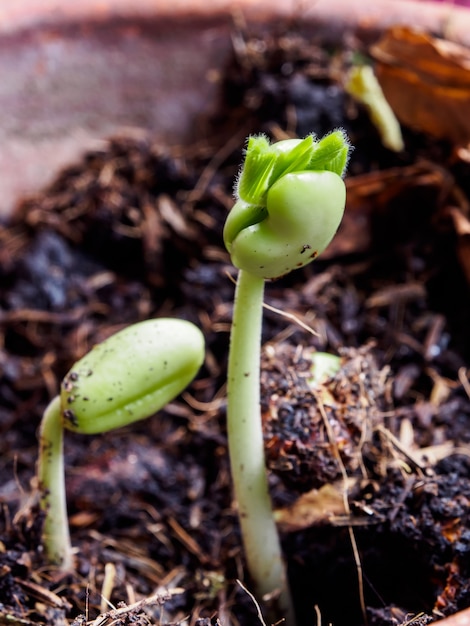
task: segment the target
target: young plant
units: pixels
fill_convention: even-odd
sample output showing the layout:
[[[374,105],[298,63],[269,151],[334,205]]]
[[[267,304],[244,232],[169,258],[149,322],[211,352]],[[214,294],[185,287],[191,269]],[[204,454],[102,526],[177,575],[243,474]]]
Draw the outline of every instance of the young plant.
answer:
[[[66,506],[63,449],[63,429],[85,434],[103,433],[151,416],[180,393],[196,375],[204,359],[204,339],[199,329],[188,321],[162,318],[134,324],[113,335],[95,347],[73,366],[62,382],[60,394],[52,400],[46,409],[41,424],[38,469],[40,504],[45,516],[43,532],[43,543],[48,560],[63,570],[72,570],[73,562]]]
[[[385,96],[372,67],[368,65],[356,65],[351,68],[345,86],[346,91],[350,93],[352,97],[365,106],[369,113],[371,121],[375,126],[380,134],[383,145],[390,150],[397,152],[402,152],[405,146],[401,130],[400,124]]]
[[[229,451],[234,485],[247,564],[258,593],[262,596],[280,591],[279,604],[290,624],[295,621],[277,530],[272,511],[267,480],[260,409],[260,353],[264,283],[266,279],[275,279],[309,263],[323,251],[332,239],[341,221],[345,205],[346,192],[342,177],[348,160],[349,146],[347,138],[340,129],[317,141],[311,136],[271,143],[263,136],[249,138],[243,167],[236,185],[236,202],[229,214],[224,229],[224,241],[233,263],[239,270],[235,296],[228,368],[228,394],[227,417]]]

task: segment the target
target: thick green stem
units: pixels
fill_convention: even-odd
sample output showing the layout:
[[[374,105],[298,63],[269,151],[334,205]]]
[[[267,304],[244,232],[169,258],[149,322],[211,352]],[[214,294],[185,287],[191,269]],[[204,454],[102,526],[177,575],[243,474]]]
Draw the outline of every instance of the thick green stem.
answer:
[[[49,561],[57,565],[63,570],[71,570],[73,566],[72,552],[67,514],[64,474],[63,445],[63,429],[60,398],[56,397],[50,403],[44,413],[40,430],[40,442],[38,466],[38,473],[40,496],[40,505],[45,514],[43,534],[44,538],[44,545]]]
[[[241,528],[248,568],[256,586],[257,593],[264,595],[280,589],[280,608],[284,612],[289,626],[293,625],[293,611],[283,561],[279,537],[274,518],[268,489],[260,408],[260,355],[264,285],[263,279],[241,270],[238,276],[234,305],[228,372],[228,405],[227,410],[229,450],[235,495],[238,505]]]

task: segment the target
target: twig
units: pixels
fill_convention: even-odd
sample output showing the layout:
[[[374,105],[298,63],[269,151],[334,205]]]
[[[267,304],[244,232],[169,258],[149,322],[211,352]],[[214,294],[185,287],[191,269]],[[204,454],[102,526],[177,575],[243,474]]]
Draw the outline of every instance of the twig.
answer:
[[[333,452],[340,468],[344,484],[343,496],[344,504],[344,508],[348,517],[350,517],[350,509],[348,497],[348,477],[346,469],[342,460],[335,436],[327,415],[322,401],[319,395],[314,391],[314,395],[330,441],[332,446]],[[348,524],[348,528],[353,555],[357,570],[358,579],[359,599],[365,625],[367,626],[368,622],[366,608],[364,593],[364,585],[362,564],[352,524]]]
[[[270,311],[275,313],[289,320],[290,320],[298,325],[303,329],[315,336],[319,336],[319,333],[312,328],[307,324],[301,320],[298,316],[292,313],[289,313],[264,302],[262,307]]]
[[[463,387],[469,398],[470,400],[470,383],[468,377],[468,373],[465,369],[465,368],[461,367],[458,372],[459,381],[460,381]]]
[[[149,597],[139,601],[133,604],[115,609],[102,614],[93,620],[86,623],[86,626],[113,626],[113,624],[117,624],[123,616],[142,611],[144,608],[155,605],[159,605],[163,606],[166,601],[170,600],[172,596],[184,593],[184,589],[180,588],[177,588],[166,591],[165,593],[157,593]]]
[[[253,594],[247,589],[239,579],[237,579],[236,582],[251,599],[253,602],[256,608],[258,617],[262,625],[263,626],[267,626],[264,620],[261,610],[260,606]]]

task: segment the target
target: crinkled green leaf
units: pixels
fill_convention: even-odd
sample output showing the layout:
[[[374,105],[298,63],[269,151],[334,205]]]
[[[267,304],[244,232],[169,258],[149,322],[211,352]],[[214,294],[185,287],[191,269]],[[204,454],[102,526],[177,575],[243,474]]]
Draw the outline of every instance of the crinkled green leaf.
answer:
[[[314,137],[310,134],[303,140],[298,139],[286,140],[278,142],[272,145],[272,149],[276,152],[277,156],[276,160],[269,183],[269,188],[282,176],[291,172],[307,170],[314,151]]]
[[[333,172],[340,176],[343,176],[348,160],[350,146],[344,131],[337,130],[322,138],[319,142],[315,144],[313,153],[308,165],[308,170],[328,170]]]
[[[268,140],[264,135],[259,136],[253,136],[249,138],[246,153],[245,161],[236,186],[236,193],[238,197],[247,202],[257,205],[262,204],[269,187],[269,182],[276,160],[276,154],[273,150]]]

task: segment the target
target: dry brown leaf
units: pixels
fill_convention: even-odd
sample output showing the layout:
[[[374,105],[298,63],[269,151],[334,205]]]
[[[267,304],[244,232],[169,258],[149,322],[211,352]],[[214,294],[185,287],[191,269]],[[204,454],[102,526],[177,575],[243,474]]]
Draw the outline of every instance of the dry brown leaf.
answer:
[[[413,450],[412,455],[413,459],[421,466],[433,466],[442,460],[454,454],[456,454],[468,456],[470,452],[470,447],[467,446],[455,447],[452,441],[448,441],[441,444]]]
[[[332,483],[328,483],[324,485],[319,489],[314,489],[302,495],[290,506],[282,509],[276,510],[275,514],[276,520],[285,532],[292,532],[310,527],[319,524],[331,523],[335,517],[348,515],[345,505],[344,492],[345,486],[343,481]],[[354,479],[349,479],[349,484],[355,484]]]
[[[377,62],[376,73],[386,98],[399,120],[406,125],[439,138],[449,140],[460,146],[470,143],[470,50],[464,46],[401,26],[389,29],[378,43],[370,51]]]

